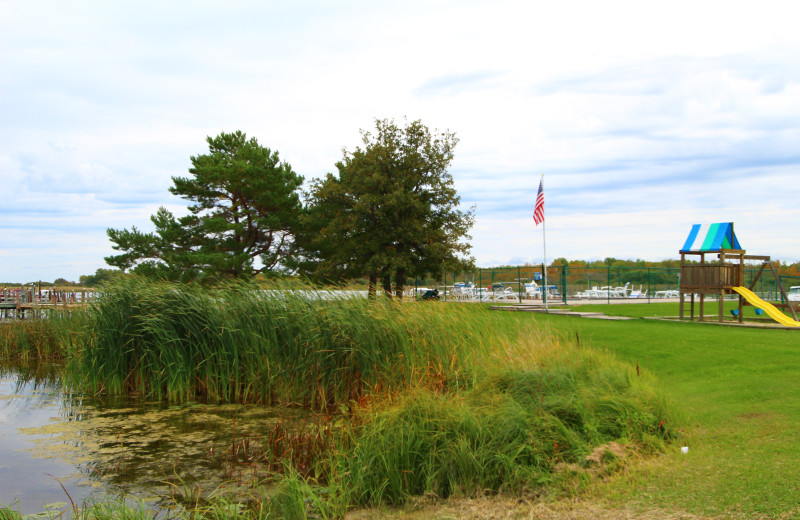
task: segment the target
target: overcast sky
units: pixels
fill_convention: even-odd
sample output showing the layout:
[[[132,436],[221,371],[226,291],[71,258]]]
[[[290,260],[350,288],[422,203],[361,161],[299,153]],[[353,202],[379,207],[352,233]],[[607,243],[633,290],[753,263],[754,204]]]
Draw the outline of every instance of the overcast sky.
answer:
[[[162,205],[182,215],[185,202],[168,194],[172,176],[186,176],[190,156],[207,152],[206,136],[239,129],[275,151],[307,180],[332,171],[343,150],[360,144],[359,129],[372,129],[375,118],[422,120],[429,128],[454,131],[460,140],[451,169],[464,207],[475,206],[477,219],[472,235],[473,254],[480,266],[542,261],[542,226],[535,227],[531,217],[540,175],[545,174],[547,257],[675,259],[693,223],[734,222],[738,239],[748,252],[794,262],[800,260],[800,4],[793,1],[463,1],[134,1],[72,1],[0,0],[0,281],[71,280],[105,266],[103,257],[113,253],[105,232],[108,227],[153,230],[148,218]]]

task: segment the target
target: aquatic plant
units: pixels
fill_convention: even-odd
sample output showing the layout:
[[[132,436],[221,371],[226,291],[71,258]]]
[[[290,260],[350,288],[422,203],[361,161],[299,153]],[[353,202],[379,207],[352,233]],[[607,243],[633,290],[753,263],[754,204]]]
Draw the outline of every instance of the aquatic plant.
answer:
[[[62,311],[50,311],[46,317],[22,320],[11,320],[0,323],[0,360],[18,363],[25,363],[45,361],[59,361],[68,357],[73,337],[82,326],[86,315],[80,310],[66,310]]]
[[[79,341],[80,353],[70,371],[78,375],[75,382],[93,392],[119,393],[136,392],[158,398],[181,400],[199,397],[227,401],[297,404],[318,409],[336,409],[375,394],[399,392],[410,386],[448,387],[473,376],[490,343],[484,329],[457,307],[395,303],[325,295],[311,291],[276,290],[264,291],[250,285],[232,284],[212,290],[198,286],[160,283],[134,278],[106,288],[88,315],[88,324]]]

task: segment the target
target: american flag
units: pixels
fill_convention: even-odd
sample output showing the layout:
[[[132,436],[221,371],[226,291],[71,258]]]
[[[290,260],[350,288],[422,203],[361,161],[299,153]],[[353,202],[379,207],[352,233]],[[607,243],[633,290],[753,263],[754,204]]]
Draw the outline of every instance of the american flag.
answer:
[[[533,219],[536,225],[537,226],[544,221],[544,205],[543,182],[543,177],[540,182],[533,214]]]

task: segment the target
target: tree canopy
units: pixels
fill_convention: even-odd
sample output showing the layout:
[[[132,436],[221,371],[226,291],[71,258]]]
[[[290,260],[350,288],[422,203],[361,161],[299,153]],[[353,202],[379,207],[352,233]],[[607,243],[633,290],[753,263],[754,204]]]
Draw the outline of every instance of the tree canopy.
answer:
[[[249,139],[240,131],[207,138],[209,153],[191,157],[190,177],[173,177],[169,192],[191,202],[188,215],[177,218],[163,206],[151,218],[156,230],[147,234],[134,227],[130,230],[107,229],[107,233],[119,255],[106,257],[106,263],[119,268],[162,278],[186,280],[206,278],[248,277],[263,271],[279,268],[295,252],[296,244],[295,237],[302,208],[298,192],[303,180],[288,163],[280,161],[278,153],[259,145],[255,138]]]
[[[459,270],[471,264],[467,234],[474,221],[474,210],[459,210],[460,200],[448,169],[453,157],[453,149],[459,140],[450,132],[432,133],[419,121],[414,121],[401,128],[389,120],[376,120],[375,134],[362,130],[362,145],[351,152],[345,150],[341,161],[335,164],[339,175],[330,174],[311,185],[308,226],[313,232],[311,247],[319,260],[315,273],[326,276],[369,276],[371,293],[378,279],[383,281],[384,291],[391,292],[391,279],[395,281],[395,293],[400,296],[407,276],[430,274],[437,275],[444,270]]]
[[[121,275],[121,271],[114,269],[110,269],[98,268],[94,274],[86,275],[81,275],[79,278],[79,284],[83,286],[97,286]]]

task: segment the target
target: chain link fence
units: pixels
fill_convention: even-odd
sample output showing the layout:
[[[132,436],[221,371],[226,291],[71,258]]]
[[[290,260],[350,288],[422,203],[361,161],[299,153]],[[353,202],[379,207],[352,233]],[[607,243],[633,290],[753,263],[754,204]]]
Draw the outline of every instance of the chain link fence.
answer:
[[[407,293],[413,296],[423,296],[436,290],[440,300],[517,302],[528,301],[548,301],[552,303],[564,303],[582,300],[593,303],[629,301],[648,302],[679,298],[680,278],[680,268],[621,266],[600,267],[548,266],[527,266],[488,268],[478,269],[472,272],[447,273],[440,279],[417,279],[409,282]],[[753,291],[764,300],[782,300],[777,281],[769,269],[763,270],[759,276],[759,267],[745,268],[745,285],[749,287],[753,280],[758,277]],[[780,280],[787,293],[791,285],[800,285],[800,278],[781,276]]]

